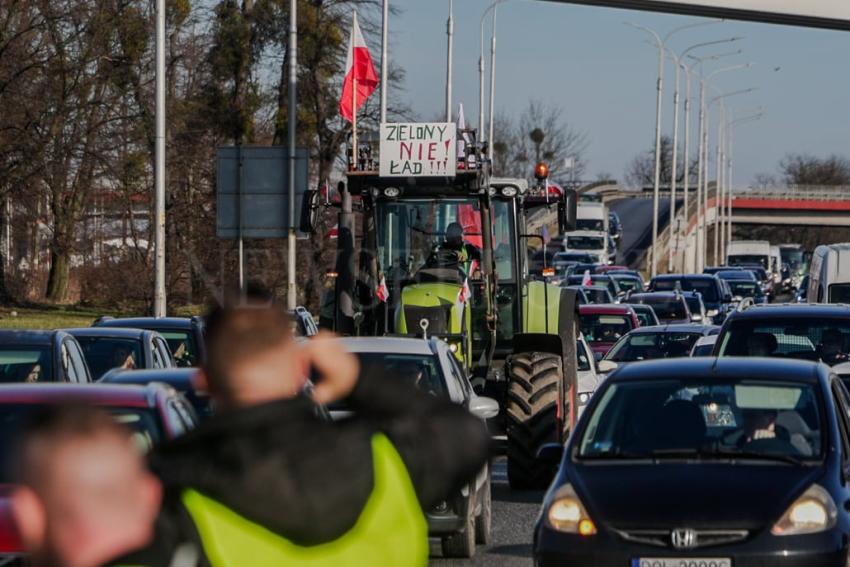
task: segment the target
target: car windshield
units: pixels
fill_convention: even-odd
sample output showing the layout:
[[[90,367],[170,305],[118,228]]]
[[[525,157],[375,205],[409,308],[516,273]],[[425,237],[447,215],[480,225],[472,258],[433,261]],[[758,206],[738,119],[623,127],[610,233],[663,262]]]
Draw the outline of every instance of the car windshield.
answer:
[[[672,320],[681,320],[688,319],[688,314],[683,299],[661,298],[648,297],[641,299],[641,303],[650,304],[659,319]]]
[[[576,236],[571,236],[567,238],[567,247],[571,249],[582,250],[597,250],[602,249],[606,246],[604,237]]]
[[[18,383],[23,382],[53,381],[52,351],[49,345],[38,346],[15,346],[0,347],[0,382]]]
[[[698,357],[711,356],[714,348],[714,343],[707,343],[694,346],[692,351],[691,356]]]
[[[576,230],[601,231],[605,231],[604,222],[602,219],[577,219],[576,224]]]
[[[753,265],[754,264],[759,265],[766,270],[768,266],[768,255],[748,254],[744,255],[730,255],[728,258],[728,265],[733,266]]]
[[[804,263],[804,253],[802,249],[786,248],[782,248],[780,251],[782,262],[788,264],[791,269],[798,269],[802,267]]]
[[[584,290],[589,302],[595,304],[604,304],[613,302],[612,297],[607,288],[599,287],[585,287]]]
[[[31,417],[37,412],[43,411],[47,406],[39,403],[15,404],[8,404],[2,403],[0,407],[0,462],[0,483],[7,483],[14,480],[14,471],[10,469],[15,466],[12,460],[15,453],[21,425],[26,425]],[[103,409],[110,412],[117,422],[130,429],[135,443],[145,454],[165,438],[160,419],[154,409],[139,407],[107,407]]]
[[[108,371],[114,368],[124,368],[128,369],[139,368],[144,368],[145,361],[141,351],[141,342],[136,339],[129,339],[113,337],[81,337],[76,337],[82,348],[86,362],[90,370],[93,379],[97,380]]]
[[[829,286],[829,303],[850,303],[850,283],[842,283],[840,284],[833,284]]]
[[[584,335],[586,340],[590,343],[612,343],[617,341],[621,337],[627,334],[632,328],[631,319],[623,315],[611,314],[583,314],[580,316],[581,322],[581,330]]]
[[[739,296],[743,298],[749,297],[754,298],[763,296],[760,286],[756,282],[742,281],[729,281],[728,283],[734,296]]]
[[[829,365],[847,361],[850,350],[850,320],[809,317],[789,317],[780,319],[749,320],[745,319],[732,321],[724,333],[719,351],[721,356],[759,356],[821,360]]]
[[[193,367],[199,365],[197,345],[193,334],[189,332],[171,329],[156,329],[165,338],[174,359],[178,367]]]
[[[687,357],[696,341],[703,335],[699,333],[642,332],[635,332],[627,336],[615,345],[605,358],[617,362],[629,362],[665,358]]]
[[[677,285],[684,291],[694,291],[698,292],[702,295],[702,299],[707,302],[714,302],[719,301],[719,296],[717,290],[717,282],[713,279],[693,278],[671,279],[666,278],[655,280],[652,285],[652,289],[658,291],[671,291],[676,289]]]
[[[434,355],[426,354],[361,353],[356,353],[363,366],[370,366],[383,368],[388,376],[396,376],[415,385],[420,389],[437,396],[448,396],[445,379],[439,367],[438,360]]]
[[[683,377],[679,379],[643,380],[611,383],[602,391],[580,438],[577,457],[603,459],[634,458],[750,459],[794,463],[807,460],[820,460],[823,454],[822,401],[812,385],[784,381],[768,382],[750,380],[746,378],[719,381],[714,379],[703,381]]]

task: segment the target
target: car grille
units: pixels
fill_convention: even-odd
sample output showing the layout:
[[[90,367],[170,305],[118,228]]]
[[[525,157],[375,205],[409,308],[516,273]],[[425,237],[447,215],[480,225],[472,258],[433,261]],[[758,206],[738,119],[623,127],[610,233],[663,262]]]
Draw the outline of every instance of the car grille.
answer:
[[[696,536],[693,545],[689,545],[690,549],[710,547],[735,543],[745,540],[749,532],[745,530],[692,530]],[[659,547],[673,549],[673,530],[615,530],[626,541]]]
[[[404,311],[407,333],[413,335],[421,335],[422,333],[420,322],[424,319],[428,321],[428,326],[427,331],[428,335],[437,334],[444,334],[448,332],[451,306],[448,306],[421,307],[413,306],[405,306]]]

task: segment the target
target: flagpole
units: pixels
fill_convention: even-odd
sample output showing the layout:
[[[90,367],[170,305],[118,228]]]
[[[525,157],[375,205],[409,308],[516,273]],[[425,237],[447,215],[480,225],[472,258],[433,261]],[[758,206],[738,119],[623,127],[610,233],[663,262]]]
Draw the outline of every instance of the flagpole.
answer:
[[[357,80],[356,75],[353,77],[352,100],[353,103],[352,108],[352,170],[358,170],[359,163],[357,137]]]

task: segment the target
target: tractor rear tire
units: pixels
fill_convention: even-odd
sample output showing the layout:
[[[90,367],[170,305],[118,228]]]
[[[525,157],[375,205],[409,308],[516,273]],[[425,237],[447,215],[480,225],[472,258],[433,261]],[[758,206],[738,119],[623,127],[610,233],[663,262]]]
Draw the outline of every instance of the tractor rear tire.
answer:
[[[509,484],[512,489],[544,489],[551,481],[554,472],[551,466],[536,460],[536,453],[543,444],[561,441],[557,416],[560,383],[563,378],[563,363],[561,358],[554,354],[542,352],[517,353],[511,357],[508,367],[508,387],[506,399],[507,427],[507,469]]]

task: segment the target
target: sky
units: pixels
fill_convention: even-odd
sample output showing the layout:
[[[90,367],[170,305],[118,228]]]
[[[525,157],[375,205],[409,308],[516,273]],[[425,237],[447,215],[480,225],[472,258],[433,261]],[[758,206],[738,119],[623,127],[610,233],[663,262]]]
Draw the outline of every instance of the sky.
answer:
[[[594,179],[602,172],[622,181],[627,164],[636,154],[653,148],[658,56],[656,46],[647,42],[649,35],[623,24],[630,21],[653,29],[662,35],[680,26],[705,19],[681,16],[527,0],[510,0],[498,8],[498,19],[495,109],[519,116],[531,98],[562,107],[568,123],[589,135],[587,178]],[[757,87],[756,92],[725,98],[729,111],[745,117],[761,108],[765,117],[735,129],[733,185],[747,186],[758,173],[777,174],[779,162],[788,152],[850,156],[850,33],[764,24],[726,21],[678,32],[667,44],[678,52],[697,43],[740,37],[736,43],[709,47],[691,53],[707,55],[743,50],[742,54],[706,64],[706,71],[752,61],[752,68],[718,74],[712,82],[722,93]],[[406,101],[420,119],[432,119],[445,111],[447,0],[394,0],[390,4],[401,11],[390,21],[390,60],[407,71],[403,91],[392,93]],[[453,106],[462,101],[468,123],[477,124],[479,31],[480,17],[492,0],[456,0],[455,10]],[[665,68],[662,132],[672,135],[674,66],[670,61]],[[696,112],[692,117],[693,148],[696,143]],[[489,50],[489,23],[485,27],[485,52]],[[371,45],[377,60],[381,46]],[[698,89],[694,80],[694,101]]]

